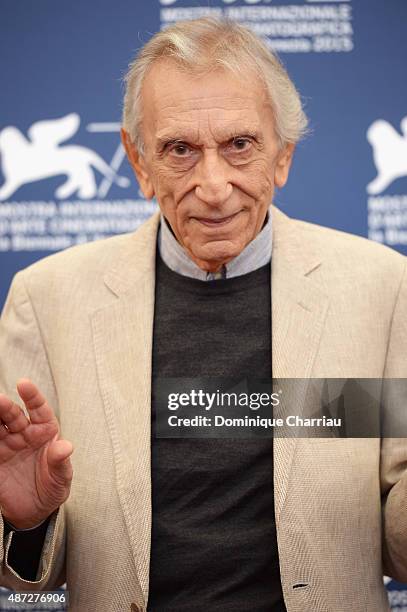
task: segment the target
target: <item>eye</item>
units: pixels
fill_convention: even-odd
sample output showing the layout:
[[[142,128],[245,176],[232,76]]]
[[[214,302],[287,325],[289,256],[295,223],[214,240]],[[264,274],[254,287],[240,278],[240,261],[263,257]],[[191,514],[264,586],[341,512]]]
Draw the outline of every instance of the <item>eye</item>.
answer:
[[[177,143],[173,143],[173,144],[169,149],[169,151],[177,156],[182,157],[184,157],[190,153],[191,151],[190,147],[185,143],[181,142]]]
[[[244,138],[235,138],[233,141],[234,147],[240,150],[244,149],[249,143],[249,140]]]
[[[250,138],[241,136],[240,136],[233,138],[230,142],[230,149],[234,152],[245,152],[249,150],[251,146],[252,143]]]

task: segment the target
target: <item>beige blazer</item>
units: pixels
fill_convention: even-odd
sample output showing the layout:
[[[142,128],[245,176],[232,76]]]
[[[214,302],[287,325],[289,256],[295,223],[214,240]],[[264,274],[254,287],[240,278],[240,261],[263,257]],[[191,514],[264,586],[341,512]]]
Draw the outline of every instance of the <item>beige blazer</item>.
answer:
[[[53,518],[48,530],[37,581],[27,583],[11,569],[6,558],[12,535],[3,539],[3,523],[0,519],[0,584],[17,590],[50,589],[67,580],[72,611],[120,612],[145,609],[148,593],[151,514],[150,425],[151,370],[156,239],[159,217],[157,213],[134,233],[76,247],[44,259],[16,275],[2,317],[0,331],[0,390],[15,397],[15,382],[21,376],[32,377],[57,411],[63,435],[74,443],[74,479],[70,498]],[[388,609],[382,573],[407,581],[407,443],[403,438],[385,442],[374,439],[275,439],[274,472],[275,510],[283,592],[288,612],[381,612]],[[404,256],[361,238],[295,220],[273,208],[272,312],[273,372],[277,377],[407,377],[407,287]]]

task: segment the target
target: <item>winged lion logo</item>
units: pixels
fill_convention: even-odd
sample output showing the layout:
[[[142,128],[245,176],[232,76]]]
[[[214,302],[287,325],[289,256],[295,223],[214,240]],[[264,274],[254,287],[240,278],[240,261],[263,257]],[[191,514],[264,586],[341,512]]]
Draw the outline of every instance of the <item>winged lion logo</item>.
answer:
[[[377,176],[367,186],[367,192],[372,195],[378,194],[385,190],[393,181],[407,175],[407,115],[401,120],[401,129],[402,135],[388,122],[382,119],[374,121],[367,130],[367,140],[371,144],[373,151],[373,157],[377,172]]]
[[[2,171],[5,179],[3,184],[0,188],[0,201],[8,199],[18,188],[28,183],[60,175],[66,175],[66,181],[56,189],[55,196],[60,199],[65,199],[76,193],[79,198],[86,199],[94,198],[98,193],[95,178],[95,170],[101,173],[105,178],[124,188],[129,186],[130,182],[126,177],[119,176],[97,153],[87,147],[76,145],[59,145],[71,137],[79,130],[80,118],[77,113],[70,113],[59,119],[38,121],[31,125],[27,132],[28,138],[23,135],[19,129],[13,126],[5,127],[0,133],[0,152],[2,163]]]

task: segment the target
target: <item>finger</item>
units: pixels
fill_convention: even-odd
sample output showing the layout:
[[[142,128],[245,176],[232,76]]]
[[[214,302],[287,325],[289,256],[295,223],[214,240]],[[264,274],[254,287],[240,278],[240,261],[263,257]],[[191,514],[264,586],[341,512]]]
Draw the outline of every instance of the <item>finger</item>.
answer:
[[[20,379],[17,384],[17,390],[27,409],[28,410],[31,422],[36,424],[45,423],[55,420],[55,414],[45,398],[33,382],[28,379]]]
[[[72,479],[73,471],[70,457],[73,452],[73,447],[72,443],[66,440],[56,440],[49,445],[47,456],[48,464],[54,478],[67,482],[68,482]]]
[[[9,431],[15,433],[19,432],[25,429],[29,423],[27,418],[21,408],[15,403],[4,395],[0,395],[0,421],[5,425],[6,425]]]
[[[0,422],[0,441],[4,440],[7,436],[9,433],[8,429],[6,427],[3,423]]]

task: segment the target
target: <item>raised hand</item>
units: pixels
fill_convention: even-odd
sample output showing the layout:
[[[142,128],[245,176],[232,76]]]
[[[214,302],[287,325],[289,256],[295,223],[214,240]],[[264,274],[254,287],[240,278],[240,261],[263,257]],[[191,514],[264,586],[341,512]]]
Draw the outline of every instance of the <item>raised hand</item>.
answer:
[[[21,408],[4,395],[0,395],[0,505],[4,518],[18,528],[23,529],[33,527],[45,519],[68,498],[73,473],[70,457],[73,451],[73,445],[68,441],[60,439],[59,424],[52,409],[36,386],[30,380],[22,379],[17,383],[17,390],[27,409],[29,416],[28,420]]]

